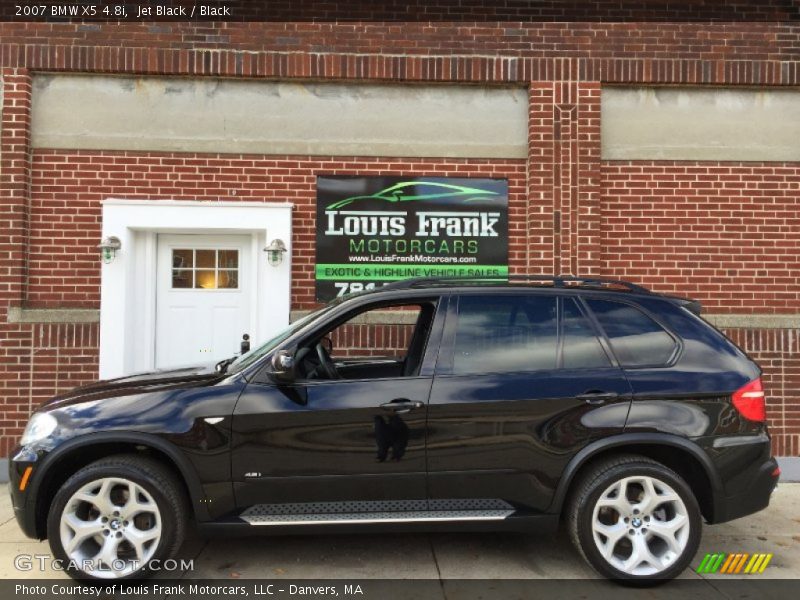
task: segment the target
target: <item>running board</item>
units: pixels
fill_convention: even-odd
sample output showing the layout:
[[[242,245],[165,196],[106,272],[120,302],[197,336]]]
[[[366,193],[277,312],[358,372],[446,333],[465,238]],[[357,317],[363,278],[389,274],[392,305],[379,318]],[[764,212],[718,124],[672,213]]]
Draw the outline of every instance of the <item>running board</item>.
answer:
[[[506,519],[516,512],[514,507],[502,500],[486,499],[446,500],[370,501],[281,504],[266,504],[254,505],[243,512],[239,518],[253,526],[323,525],[346,524],[407,523],[474,521],[500,521]]]

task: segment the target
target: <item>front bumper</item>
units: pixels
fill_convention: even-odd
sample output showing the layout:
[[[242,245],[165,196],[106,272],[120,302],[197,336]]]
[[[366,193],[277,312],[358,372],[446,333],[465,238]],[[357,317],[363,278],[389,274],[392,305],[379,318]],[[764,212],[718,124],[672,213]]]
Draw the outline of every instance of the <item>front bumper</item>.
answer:
[[[16,520],[26,536],[36,539],[44,539],[45,531],[37,531],[36,522],[36,492],[39,486],[39,481],[37,468],[39,464],[39,456],[35,453],[24,448],[16,447],[12,453],[9,462],[9,491]],[[27,480],[24,490],[20,489],[25,472],[28,467],[33,468]]]

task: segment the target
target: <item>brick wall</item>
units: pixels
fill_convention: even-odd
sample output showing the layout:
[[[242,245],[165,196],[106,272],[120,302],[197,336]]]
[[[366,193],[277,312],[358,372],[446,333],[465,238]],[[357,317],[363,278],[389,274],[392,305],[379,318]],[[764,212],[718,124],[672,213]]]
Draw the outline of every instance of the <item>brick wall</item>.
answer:
[[[443,176],[509,178],[510,246],[513,264],[520,270],[527,242],[524,223],[526,165],[524,160],[460,160],[440,159],[280,157],[118,152],[72,152],[37,150],[33,155],[33,182],[31,188],[29,263],[27,303],[30,307],[80,307],[99,308],[99,255],[96,248],[100,234],[101,200],[110,197],[126,199],[293,202],[293,308],[314,307],[313,270],[315,252],[316,176],[326,174]]]
[[[414,324],[381,324],[367,323],[361,324],[353,323],[343,325],[335,329],[330,336],[334,349],[333,356],[337,358],[382,356],[389,357],[403,357],[407,356],[414,330]]]
[[[635,280],[660,291],[688,295],[701,300],[710,313],[800,313],[800,196],[800,163],[719,163],[636,161],[632,162],[604,162],[599,170],[602,183],[601,222],[602,273],[608,276]]]
[[[738,345],[746,350],[764,369],[763,380],[766,392],[767,406],[767,418],[773,440],[773,451],[776,456],[800,456],[800,388],[800,329],[775,329],[769,330],[747,329],[727,329],[723,331]]]
[[[0,393],[2,397],[2,410],[0,414],[0,456],[6,457],[15,444],[31,413],[39,404],[56,394],[96,380],[98,369],[99,329],[97,324],[7,324],[3,309],[0,327]]]
[[[701,300],[708,314],[800,313],[800,203],[800,163],[721,163],[658,161],[603,161],[600,170],[602,195],[600,204],[601,272],[604,276],[634,280],[658,291],[693,297]],[[769,417],[776,454],[786,456],[800,455],[800,356],[797,329],[732,329],[725,332],[764,367]]]
[[[482,3],[487,10],[471,12],[463,6],[452,11],[447,20],[424,18],[399,21],[222,23],[28,23],[0,22],[0,66],[38,70],[154,74],[217,75],[243,77],[288,77],[424,81],[520,82],[555,80],[626,82],[793,85],[800,83],[798,8],[789,0],[766,4],[755,2],[727,3],[711,21],[691,8],[709,9],[717,3],[669,3],[659,12],[677,22],[662,22],[657,8],[645,9],[655,18],[635,20],[639,11],[628,8],[623,19],[601,19],[603,8],[581,20],[523,14],[515,10],[505,16],[497,3]]]
[[[592,2],[446,0],[404,3],[302,3],[322,17],[313,22],[297,12],[300,2],[268,2],[274,20],[261,23],[0,23],[0,69],[4,89],[0,147],[0,225],[0,390],[6,408],[0,414],[0,455],[5,456],[32,407],[55,392],[94,378],[97,367],[97,326],[93,324],[20,324],[7,322],[6,307],[98,308],[100,200],[107,197],[158,199],[294,201],[293,309],[313,306],[314,175],[328,173],[508,177],[510,181],[510,259],[512,272],[565,272],[629,277],[660,290],[698,296],[713,313],[800,313],[796,277],[798,258],[798,164],[601,163],[599,91],[604,84],[637,83],[794,86],[800,84],[800,24],[797,5],[789,0],[704,2],[604,0]],[[30,74],[47,71],[358,81],[500,83],[528,86],[531,94],[528,161],[466,161],[433,159],[246,156],[30,150]],[[777,454],[799,455],[797,329],[729,331],[765,367]]]

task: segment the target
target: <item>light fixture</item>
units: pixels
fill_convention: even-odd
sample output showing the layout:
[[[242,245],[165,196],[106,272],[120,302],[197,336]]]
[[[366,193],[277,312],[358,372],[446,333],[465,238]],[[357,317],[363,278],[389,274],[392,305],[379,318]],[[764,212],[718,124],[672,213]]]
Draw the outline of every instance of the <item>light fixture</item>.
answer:
[[[109,263],[113,261],[117,252],[121,247],[121,242],[119,238],[115,236],[109,236],[102,239],[101,243],[97,246],[101,251],[101,256],[104,263]]]
[[[275,267],[280,265],[283,259],[283,255],[287,250],[284,242],[280,239],[274,239],[262,250],[267,253],[268,265]]]

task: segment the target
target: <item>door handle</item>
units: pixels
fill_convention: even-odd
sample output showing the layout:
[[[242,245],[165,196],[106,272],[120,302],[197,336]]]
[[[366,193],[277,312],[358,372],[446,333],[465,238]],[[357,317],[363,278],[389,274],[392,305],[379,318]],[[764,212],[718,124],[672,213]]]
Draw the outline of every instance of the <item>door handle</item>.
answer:
[[[390,402],[381,404],[379,408],[397,414],[404,414],[414,410],[423,408],[425,406],[423,402],[419,401],[412,401],[405,399],[396,399]]]
[[[619,394],[615,392],[608,392],[601,390],[589,390],[577,396],[576,398],[584,400],[587,404],[596,405],[604,404],[605,402],[619,397]]]

